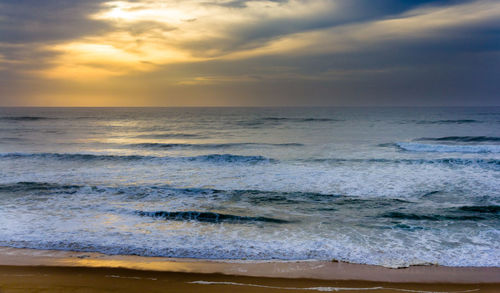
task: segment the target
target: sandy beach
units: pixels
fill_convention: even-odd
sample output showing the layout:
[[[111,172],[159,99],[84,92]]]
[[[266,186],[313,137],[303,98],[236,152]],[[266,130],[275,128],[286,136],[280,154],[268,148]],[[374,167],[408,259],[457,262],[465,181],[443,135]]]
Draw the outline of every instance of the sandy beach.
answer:
[[[416,266],[400,269],[392,269],[383,267],[335,262],[317,262],[313,261],[291,262],[241,262],[130,256],[113,256],[96,253],[88,253],[64,251],[22,249],[2,247],[0,251],[0,292],[140,292],[233,292],[237,290],[243,292],[272,292],[305,291],[334,292],[338,291],[355,292],[373,291],[378,292],[498,292],[500,288],[500,268],[463,267],[459,268],[437,266]]]

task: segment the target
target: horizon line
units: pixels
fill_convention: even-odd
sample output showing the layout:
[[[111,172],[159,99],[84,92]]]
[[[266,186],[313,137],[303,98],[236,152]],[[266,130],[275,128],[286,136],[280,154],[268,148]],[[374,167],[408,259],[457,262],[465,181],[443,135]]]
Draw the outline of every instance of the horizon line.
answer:
[[[371,105],[336,105],[315,105],[309,106],[305,105],[285,106],[153,106],[155,105],[149,106],[15,106],[4,106],[0,105],[0,108],[460,108],[491,107],[493,108],[500,107],[500,103],[499,105],[381,105],[377,106]]]

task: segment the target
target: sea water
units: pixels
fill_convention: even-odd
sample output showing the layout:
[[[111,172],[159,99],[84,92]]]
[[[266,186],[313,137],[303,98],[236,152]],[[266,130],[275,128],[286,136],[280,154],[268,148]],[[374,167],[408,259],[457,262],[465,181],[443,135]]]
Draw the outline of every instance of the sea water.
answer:
[[[245,260],[337,260],[394,267],[430,263],[451,266],[500,266],[500,108],[50,108],[0,108],[0,245],[10,247],[101,252],[111,254]]]

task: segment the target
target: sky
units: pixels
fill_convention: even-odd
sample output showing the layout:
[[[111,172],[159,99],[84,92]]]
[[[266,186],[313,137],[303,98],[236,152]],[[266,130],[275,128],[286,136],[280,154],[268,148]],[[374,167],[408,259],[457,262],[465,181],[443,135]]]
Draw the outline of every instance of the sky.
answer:
[[[335,0],[138,0],[113,1],[100,0],[0,0],[0,106],[489,106],[500,105],[500,0],[455,1]]]

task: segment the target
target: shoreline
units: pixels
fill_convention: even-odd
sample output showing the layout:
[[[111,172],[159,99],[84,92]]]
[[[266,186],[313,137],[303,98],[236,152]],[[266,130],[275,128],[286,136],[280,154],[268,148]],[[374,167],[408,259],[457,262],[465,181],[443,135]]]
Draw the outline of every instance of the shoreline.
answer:
[[[386,293],[398,293],[402,292],[419,293],[467,293],[471,292],[490,293],[499,293],[500,284],[461,284],[439,283],[400,283],[357,281],[335,281],[303,279],[270,278],[239,276],[232,276],[217,274],[178,273],[172,272],[135,270],[119,268],[66,267],[30,266],[0,266],[0,292],[4,293],[19,292],[135,292],[139,293],[148,292],[194,292],[217,293],[261,293],[306,292],[340,292],[363,293],[367,292]]]
[[[423,283],[472,284],[500,284],[500,267],[448,267],[436,265],[416,266],[395,269],[374,265],[357,264],[341,262],[325,261],[247,261],[193,259],[185,258],[148,257],[129,255],[108,255],[100,253],[96,253],[55,250],[44,250],[6,247],[0,245],[0,267],[41,267],[120,269],[150,272],[200,274],[246,277],[338,281],[384,282],[393,283]]]

